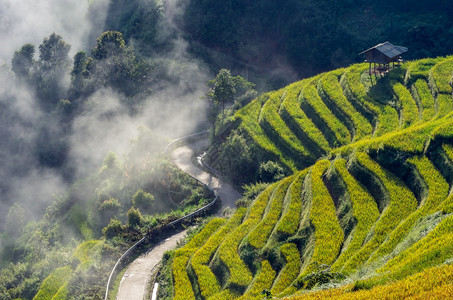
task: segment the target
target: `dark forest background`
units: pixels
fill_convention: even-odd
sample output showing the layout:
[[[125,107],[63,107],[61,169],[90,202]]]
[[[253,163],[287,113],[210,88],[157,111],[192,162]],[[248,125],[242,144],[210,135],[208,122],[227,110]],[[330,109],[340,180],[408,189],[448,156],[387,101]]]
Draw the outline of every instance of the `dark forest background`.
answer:
[[[405,59],[415,59],[425,57],[433,57],[450,54],[453,44],[453,3],[449,0],[434,1],[394,1],[386,0],[373,2],[361,0],[330,1],[296,0],[278,1],[264,0],[252,1],[230,0],[198,0],[180,1],[164,7],[154,0],[112,0],[106,23],[106,29],[121,31],[127,40],[134,40],[137,46],[144,55],[152,55],[166,50],[176,34],[180,33],[190,44],[189,50],[216,71],[221,67],[237,70],[244,75],[256,76],[262,79],[264,74],[269,80],[266,84],[273,84],[272,88],[303,77],[307,77],[320,72],[348,65],[362,60],[358,53],[378,43],[387,41],[410,48]]]

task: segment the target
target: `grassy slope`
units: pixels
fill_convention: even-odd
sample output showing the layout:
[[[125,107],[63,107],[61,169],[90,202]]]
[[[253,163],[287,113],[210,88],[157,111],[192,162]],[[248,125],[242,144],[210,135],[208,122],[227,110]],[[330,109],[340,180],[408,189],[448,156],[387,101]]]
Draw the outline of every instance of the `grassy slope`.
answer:
[[[216,298],[260,298],[258,289],[265,289],[282,296],[303,292],[309,278],[327,266],[352,278],[368,277],[364,283],[297,297],[350,297],[359,299],[391,292],[396,296],[424,295],[431,291],[440,297],[444,287],[451,290],[453,271],[449,265],[432,269],[453,259],[453,242],[452,229],[453,197],[448,195],[452,181],[448,174],[453,166],[453,105],[451,83],[453,72],[453,57],[413,61],[382,78],[370,78],[365,65],[361,64],[319,75],[262,96],[238,112],[235,117],[241,121],[239,126],[251,142],[283,165],[295,171],[293,175],[270,187],[248,208],[244,219],[226,234],[223,244],[216,243],[217,250],[204,265],[218,271],[218,265],[225,271],[208,273],[219,277]],[[328,155],[303,171],[298,171],[313,154],[319,159],[324,152]],[[421,283],[412,292],[402,288],[412,280]],[[437,282],[428,280],[434,273],[443,278]],[[439,162],[438,151],[445,153],[445,162]],[[376,288],[356,292],[362,286]]]

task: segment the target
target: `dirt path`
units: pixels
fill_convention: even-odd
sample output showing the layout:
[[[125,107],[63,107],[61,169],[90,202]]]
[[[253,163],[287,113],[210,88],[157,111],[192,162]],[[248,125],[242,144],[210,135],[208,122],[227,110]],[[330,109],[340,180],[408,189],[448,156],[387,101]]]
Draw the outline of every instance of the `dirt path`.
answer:
[[[144,298],[149,277],[152,270],[161,260],[165,251],[171,250],[176,247],[178,241],[182,239],[186,234],[186,230],[185,230],[170,237],[155,247],[149,252],[139,257],[130,264],[122,278],[117,295],[117,299],[126,300],[141,300]]]
[[[231,185],[217,178],[212,175],[197,168],[192,162],[192,157],[201,150],[207,147],[208,143],[208,139],[202,139],[192,144],[179,147],[172,152],[171,157],[173,161],[180,169],[201,181],[203,183],[212,188],[221,198],[221,208],[219,214],[226,207],[234,208],[236,200],[240,199],[241,194],[234,189]]]
[[[172,249],[176,247],[178,241],[185,237],[186,231],[182,231],[170,237],[155,247],[149,252],[141,256],[130,264],[122,278],[116,300],[141,300],[144,298],[150,274],[153,268],[161,261],[164,252]],[[201,150],[208,146],[208,139],[202,139],[192,144],[180,147],[174,150],[171,155],[173,162],[183,171],[196,178],[214,190],[216,194],[220,196],[221,200],[221,207],[219,214],[226,207],[235,207],[235,202],[242,196],[231,185],[220,180],[210,174],[199,169],[192,164],[192,157]]]

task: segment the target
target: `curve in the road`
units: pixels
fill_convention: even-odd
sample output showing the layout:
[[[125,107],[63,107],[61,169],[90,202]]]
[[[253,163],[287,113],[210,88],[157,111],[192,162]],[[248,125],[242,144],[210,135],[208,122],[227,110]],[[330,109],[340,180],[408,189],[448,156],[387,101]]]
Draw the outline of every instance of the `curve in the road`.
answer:
[[[170,237],[147,253],[134,260],[128,267],[122,278],[117,295],[117,300],[141,300],[144,298],[150,274],[153,268],[161,261],[164,252],[172,249],[177,245],[177,241],[181,240],[185,235],[186,231],[182,231]],[[221,200],[221,208],[219,214],[225,208],[229,207],[234,209],[236,200],[242,195],[229,184],[198,168],[192,162],[192,158],[203,149],[207,147],[209,142],[208,139],[201,139],[189,145],[185,145],[177,148],[171,153],[171,159],[180,169],[214,190],[215,194],[219,196]]]
[[[117,299],[131,299],[129,300],[138,299],[144,299],[146,292],[146,287],[152,270],[161,260],[165,252],[176,247],[178,241],[182,239],[186,234],[186,230],[185,230],[170,237],[155,247],[149,252],[139,257],[130,264],[126,270],[122,278],[117,295]]]
[[[232,185],[216,177],[215,176],[200,169],[192,163],[192,157],[204,149],[209,145],[208,139],[201,139],[189,145],[185,145],[175,149],[171,154],[171,159],[181,170],[195,178],[213,190],[214,190],[215,194],[219,196],[221,200],[221,207],[220,212],[226,207],[235,208],[235,203],[242,195],[234,189]]]

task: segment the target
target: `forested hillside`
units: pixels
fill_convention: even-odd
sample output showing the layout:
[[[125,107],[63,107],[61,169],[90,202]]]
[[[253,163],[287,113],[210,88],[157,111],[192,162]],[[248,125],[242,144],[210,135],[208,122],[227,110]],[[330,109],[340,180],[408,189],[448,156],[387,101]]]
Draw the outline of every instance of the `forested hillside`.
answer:
[[[358,64],[312,77],[260,96],[235,114],[224,143],[241,147],[236,156],[223,155],[222,150],[231,147],[222,145],[211,151],[211,160],[238,182],[246,178],[228,171],[238,163],[250,163],[245,169],[256,167],[256,174],[261,175],[263,163],[275,162],[291,176],[270,183],[252,202],[242,201],[234,216],[219,228],[212,229],[208,224],[195,238],[204,239],[195,246],[188,244],[174,253],[173,270],[174,293],[175,299],[183,299],[189,290],[193,299],[261,299],[267,296],[283,297],[322,288],[344,286],[340,289],[308,295],[306,297],[355,297],[359,299],[386,294],[391,288],[395,297],[427,294],[438,297],[451,288],[451,262],[453,258],[451,234],[453,153],[452,149],[453,107],[452,89],[453,61],[452,56],[410,61],[382,76],[368,73],[368,65]],[[412,279],[423,284],[412,289],[403,289]],[[428,281],[430,275],[443,278],[435,282]],[[181,254],[187,257],[182,264],[178,259]],[[230,232],[225,238],[219,239],[225,232]]]
[[[358,53],[377,43],[389,40],[396,44],[407,46],[410,50],[406,57],[410,59],[448,55],[453,46],[452,20],[453,8],[449,0],[437,1],[435,6],[431,1],[381,1],[377,2],[361,1],[313,1],[309,0],[284,2],[263,0],[250,2],[235,0],[224,1],[212,0],[169,1],[159,5],[157,1],[132,1],[116,0],[111,2],[106,29],[122,31],[127,38],[135,39],[146,52],[159,51],[175,34],[181,32],[190,45],[189,50],[216,71],[221,67],[239,70],[244,74],[249,70],[252,81],[257,82],[264,76],[268,78],[268,84],[278,85],[279,80],[271,79],[275,76],[288,80],[315,75],[320,72],[346,66],[360,60]],[[163,20],[160,24],[156,20]]]
[[[133,46],[126,44],[122,34],[116,31],[106,31],[97,38],[96,42],[89,51],[75,51],[74,58],[70,57],[71,45],[55,32],[44,38],[39,46],[27,43],[12,53],[11,63],[0,68],[0,137],[2,141],[0,149],[0,277],[0,299],[72,299],[83,298],[100,299],[105,292],[105,286],[112,267],[122,252],[151,231],[204,205],[213,198],[212,192],[169,162],[164,154],[165,147],[171,138],[197,127],[199,123],[192,116],[193,112],[204,115],[197,78],[203,78],[204,74],[192,75],[189,83],[180,71],[194,66],[174,58],[155,60],[139,56]]]

